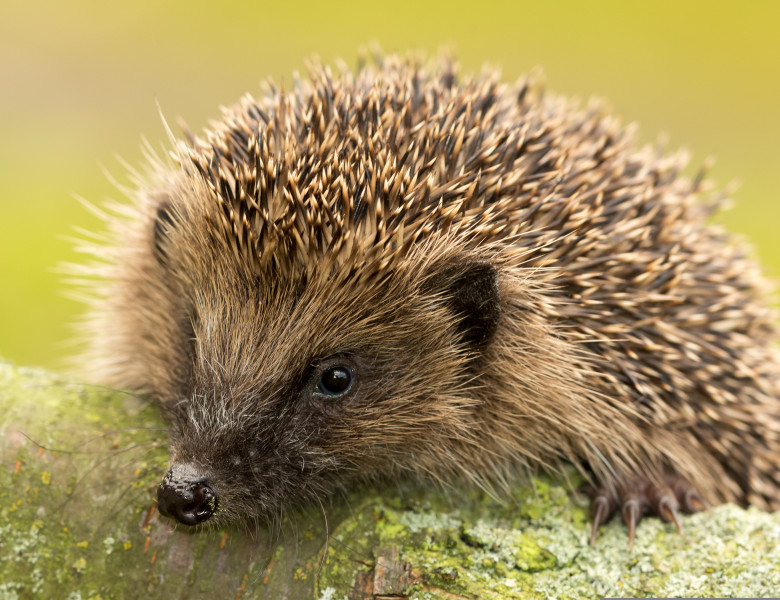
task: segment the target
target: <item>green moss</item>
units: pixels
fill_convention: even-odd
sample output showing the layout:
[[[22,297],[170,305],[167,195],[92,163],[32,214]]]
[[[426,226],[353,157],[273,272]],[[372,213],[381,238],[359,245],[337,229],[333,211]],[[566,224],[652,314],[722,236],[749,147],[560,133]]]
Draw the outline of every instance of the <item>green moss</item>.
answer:
[[[457,597],[472,598],[571,598],[643,596],[751,595],[759,597],[780,586],[780,514],[770,515],[753,510],[746,512],[729,505],[685,518],[686,538],[680,537],[672,527],[652,518],[640,523],[634,549],[629,549],[624,526],[616,520],[604,527],[595,548],[588,545],[585,511],[573,501],[569,485],[539,477],[532,486],[516,490],[514,507],[470,491],[456,507],[442,510],[441,498],[428,492],[407,490],[408,498],[374,498],[355,509],[353,518],[343,521],[332,537],[352,549],[351,560],[331,552],[321,575],[320,597],[346,598],[356,579],[355,556],[362,560],[361,573],[369,572],[381,548],[397,548],[398,560],[409,562],[418,579],[405,591],[416,599]]]
[[[258,537],[233,529],[195,534],[173,530],[170,524],[153,513],[155,489],[167,466],[167,441],[164,427],[154,406],[130,395],[80,386],[35,369],[15,369],[0,362],[0,414],[5,415],[0,428],[0,576],[0,598],[102,598],[239,596],[243,599],[264,596],[258,590],[282,590],[281,596],[298,597],[311,591],[311,581],[301,587],[289,583],[289,574],[300,567],[310,580],[313,562],[299,559],[299,549],[305,559],[315,557],[322,538],[306,529],[307,538],[290,550],[274,550],[267,532],[259,532]],[[264,577],[269,556],[275,557],[276,567]]]
[[[361,490],[327,510],[330,535],[326,538],[321,512],[291,515],[278,538],[260,529],[247,534],[239,528],[193,534],[172,529],[168,522],[151,515],[154,490],[167,462],[165,432],[154,408],[131,396],[82,387],[37,371],[0,366],[0,468],[0,600],[51,598],[113,599],[117,598],[273,598],[346,600],[358,584],[371,586],[380,558],[403,574],[398,583],[411,599],[450,599],[591,598],[607,596],[767,596],[780,587],[780,516],[726,506],[684,518],[685,538],[657,519],[641,522],[633,550],[629,550],[624,526],[617,520],[603,527],[595,548],[588,545],[587,511],[572,498],[577,479],[568,484],[541,476],[529,485],[518,485],[503,502],[474,489],[465,491],[394,487],[391,491]]]

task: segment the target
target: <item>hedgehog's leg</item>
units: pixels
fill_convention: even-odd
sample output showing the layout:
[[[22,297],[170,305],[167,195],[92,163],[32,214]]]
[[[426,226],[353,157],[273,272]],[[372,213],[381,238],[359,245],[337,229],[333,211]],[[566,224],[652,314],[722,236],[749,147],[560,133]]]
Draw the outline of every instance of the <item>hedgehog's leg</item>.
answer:
[[[645,515],[656,516],[667,522],[673,522],[682,535],[682,528],[677,512],[692,513],[707,507],[700,495],[689,483],[679,476],[668,473],[660,485],[649,480],[633,480],[630,484],[621,486],[607,485],[586,485],[583,491],[591,497],[591,514],[593,521],[590,542],[595,543],[599,527],[611,519],[619,510],[628,529],[629,545],[633,545],[636,526]]]

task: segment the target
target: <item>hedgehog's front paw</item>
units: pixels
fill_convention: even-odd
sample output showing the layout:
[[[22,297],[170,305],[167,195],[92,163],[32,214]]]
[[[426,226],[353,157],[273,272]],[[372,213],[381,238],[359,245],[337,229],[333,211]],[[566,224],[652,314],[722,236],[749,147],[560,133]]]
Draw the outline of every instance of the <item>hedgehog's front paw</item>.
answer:
[[[582,489],[591,499],[591,514],[593,521],[590,542],[595,543],[599,527],[610,520],[619,509],[628,529],[629,545],[633,545],[636,526],[645,515],[656,516],[667,522],[673,522],[682,535],[682,528],[677,512],[692,513],[708,507],[698,492],[685,480],[675,474],[667,474],[662,485],[646,479],[635,479],[627,483],[617,485],[595,484],[585,484]]]

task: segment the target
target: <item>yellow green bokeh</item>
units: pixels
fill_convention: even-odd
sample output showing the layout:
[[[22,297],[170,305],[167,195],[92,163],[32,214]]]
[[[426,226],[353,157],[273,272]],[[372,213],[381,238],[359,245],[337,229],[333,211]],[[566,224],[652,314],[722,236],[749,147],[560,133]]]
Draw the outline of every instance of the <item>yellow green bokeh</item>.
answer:
[[[730,228],[751,237],[770,274],[780,275],[780,180],[780,2],[665,1],[661,2],[412,2],[270,3],[134,1],[136,2],[6,1],[0,7],[0,354],[17,362],[57,367],[71,350],[66,342],[73,336],[68,325],[82,308],[62,295],[64,286],[54,271],[59,262],[78,260],[66,238],[76,226],[93,230],[100,225],[74,198],[74,193],[96,202],[121,195],[104,176],[100,165],[125,182],[125,172],[116,155],[137,166],[141,164],[141,134],[157,149],[166,141],[156,102],[171,122],[180,116],[195,130],[219,115],[217,107],[237,100],[245,91],[258,92],[261,78],[288,79],[313,54],[354,64],[359,47],[375,41],[387,51],[417,49],[433,53],[445,45],[456,51],[465,70],[478,69],[485,61],[502,67],[506,79],[513,79],[537,65],[545,69],[550,90],[586,98],[595,94],[607,98],[626,122],[639,121],[641,141],[651,141],[665,131],[672,147],[685,146],[691,150],[694,167],[711,155],[718,159],[710,174],[720,186],[741,180],[734,209],[720,217]]]

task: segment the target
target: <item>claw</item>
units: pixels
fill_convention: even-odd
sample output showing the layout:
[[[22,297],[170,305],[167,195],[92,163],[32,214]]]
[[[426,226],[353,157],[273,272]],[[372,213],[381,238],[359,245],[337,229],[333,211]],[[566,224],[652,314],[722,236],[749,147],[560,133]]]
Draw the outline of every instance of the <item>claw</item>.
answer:
[[[672,484],[672,488],[683,513],[689,514],[705,510],[709,510],[709,506],[704,500],[699,493],[690,487],[687,483],[682,480],[675,480]]]
[[[675,504],[676,504],[671,497],[666,496],[661,499],[656,513],[665,521],[674,523],[674,524],[678,532],[682,537],[684,535],[682,525],[679,518]]]
[[[595,545],[599,527],[604,523],[606,523],[614,514],[616,507],[615,502],[610,502],[608,497],[605,495],[600,495],[595,497],[592,504],[592,514],[593,522],[590,539],[591,546]]]
[[[680,535],[683,535],[682,526],[678,516],[679,503],[678,502],[678,495],[671,487],[659,488],[652,487],[649,493],[650,498],[650,509],[651,513],[658,516],[664,521],[674,523]]]
[[[697,492],[693,490],[686,490],[683,495],[683,497],[680,501],[683,511],[687,513],[692,513],[704,510],[710,510],[709,506]]]
[[[680,518],[680,513],[689,513],[710,508],[699,493],[691,488],[689,483],[673,473],[666,473],[663,483],[655,480],[639,478],[622,482],[616,486],[616,482],[600,485],[590,484],[582,487],[591,499],[591,513],[593,521],[590,536],[590,544],[594,545],[597,538],[599,528],[613,517],[619,508],[627,528],[629,540],[629,548],[633,547],[637,526],[645,515],[656,516],[667,522],[673,523],[680,535],[684,537],[683,527]]]
[[[636,525],[641,521],[640,503],[635,497],[625,501],[622,507],[622,516],[627,526],[629,539],[629,548],[633,547]]]

